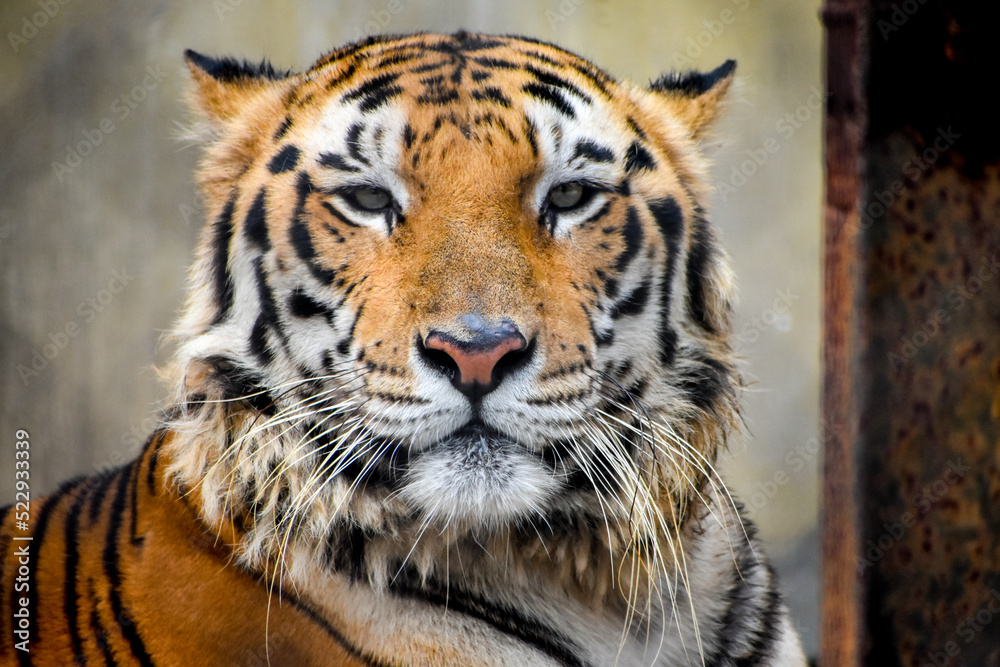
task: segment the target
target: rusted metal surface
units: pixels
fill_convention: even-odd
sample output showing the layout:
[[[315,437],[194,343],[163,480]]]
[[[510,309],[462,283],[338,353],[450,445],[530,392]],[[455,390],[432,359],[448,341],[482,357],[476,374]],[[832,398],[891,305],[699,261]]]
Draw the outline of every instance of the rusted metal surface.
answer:
[[[828,0],[822,14],[827,34],[825,77],[828,96],[825,130],[826,161],[824,247],[824,291],[823,312],[824,342],[823,411],[828,426],[824,442],[823,535],[823,586],[821,664],[850,667],[858,664],[861,627],[859,578],[853,565],[859,546],[860,531],[855,453],[858,419],[855,385],[857,377],[858,312],[860,294],[857,258],[861,201],[861,163],[865,125],[865,103],[861,72],[865,56],[863,0]]]
[[[864,78],[868,132],[858,159],[861,206],[853,211],[860,235],[853,247],[835,232],[839,221],[835,187],[827,185],[826,419],[843,418],[846,424],[827,452],[826,484],[824,665],[1000,666],[1000,108],[995,92],[1000,9],[992,3],[913,0],[874,3],[867,8],[869,46]],[[827,128],[828,184],[833,177],[837,147],[830,137],[837,130],[832,107]],[[858,603],[858,628],[831,622]],[[852,533],[851,514],[835,503],[851,504],[859,511],[860,540]],[[860,600],[829,586],[852,584],[860,588]],[[853,574],[842,571],[846,550],[854,550]],[[833,320],[839,315],[855,318],[847,324]],[[830,47],[836,46],[829,19]]]

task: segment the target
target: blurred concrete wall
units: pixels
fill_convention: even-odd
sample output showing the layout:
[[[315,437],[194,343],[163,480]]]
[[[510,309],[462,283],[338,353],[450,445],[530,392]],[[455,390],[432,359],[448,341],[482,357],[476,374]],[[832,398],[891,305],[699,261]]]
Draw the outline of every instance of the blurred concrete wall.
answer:
[[[710,210],[733,259],[743,295],[737,318],[737,339],[752,386],[746,397],[747,440],[735,443],[725,469],[770,543],[799,627],[810,647],[815,646],[818,622],[817,475],[822,428],[818,424],[820,125],[820,30],[816,5],[793,0],[686,0],[682,2],[582,0],[429,3],[406,0],[359,2],[217,0],[193,3],[56,0],[9,0],[0,6],[0,226],[0,369],[0,503],[13,499],[14,432],[30,431],[32,495],[50,491],[64,478],[118,464],[132,457],[149,431],[162,391],[152,367],[170,354],[158,343],[175,318],[203,210],[190,180],[198,153],[172,140],[174,125],[187,117],[181,99],[186,76],[181,57],[184,48],[256,59],[267,57],[280,67],[304,69],[325,51],[371,33],[466,29],[530,35],[557,43],[591,59],[614,74],[644,83],[669,69],[712,68],[727,58],[738,59],[740,87],[718,132],[713,179],[718,189]]]

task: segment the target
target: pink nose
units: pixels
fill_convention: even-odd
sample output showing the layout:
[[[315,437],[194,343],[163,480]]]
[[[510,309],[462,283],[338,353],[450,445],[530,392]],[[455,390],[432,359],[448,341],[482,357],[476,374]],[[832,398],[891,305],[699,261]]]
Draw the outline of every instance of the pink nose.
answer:
[[[514,323],[506,319],[496,325],[475,314],[466,314],[459,318],[461,323],[448,330],[431,330],[420,343],[419,352],[427,364],[449,378],[454,386],[475,403],[499,385],[505,376],[527,362],[533,354],[534,344],[528,342]]]
[[[433,332],[425,339],[425,345],[428,349],[441,351],[453,360],[459,372],[459,377],[455,380],[462,385],[473,385],[477,383],[489,387],[494,384],[494,370],[498,362],[510,352],[526,349],[526,341],[519,333],[496,335],[489,335],[478,337],[472,342],[466,343],[439,332]]]

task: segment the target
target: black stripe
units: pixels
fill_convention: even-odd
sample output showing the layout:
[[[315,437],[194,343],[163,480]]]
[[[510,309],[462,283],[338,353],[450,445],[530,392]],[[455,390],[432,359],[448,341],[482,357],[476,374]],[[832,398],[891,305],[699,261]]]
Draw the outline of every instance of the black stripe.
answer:
[[[339,154],[333,153],[325,152],[320,154],[318,162],[324,167],[341,171],[354,173],[360,171],[360,168],[346,162],[345,158]]]
[[[513,62],[507,60],[490,57],[477,57],[470,60],[485,68],[492,69],[498,69],[511,70],[520,69],[519,65]]]
[[[255,372],[237,364],[231,360],[220,356],[214,356],[203,360],[213,367],[213,379],[222,389],[222,400],[229,402],[243,400],[254,409],[267,415],[273,415],[276,409],[274,401],[269,392],[264,389],[261,376]]]
[[[329,202],[324,200],[320,204],[336,218],[341,222],[351,227],[360,228],[361,226],[351,220]]]
[[[352,159],[369,167],[371,164],[367,157],[363,155],[361,151],[360,136],[365,128],[364,124],[359,122],[353,124],[349,127],[345,137],[345,143],[347,147],[348,153]]]
[[[214,224],[214,234],[212,244],[214,250],[211,271],[213,275],[213,282],[216,302],[218,309],[212,325],[217,324],[224,320],[232,306],[234,287],[232,278],[229,268],[229,247],[232,236],[232,220],[235,207],[236,197],[234,192],[228,200],[222,212]]]
[[[270,173],[275,175],[288,172],[294,170],[297,166],[301,154],[299,149],[295,146],[290,144],[283,147],[268,163],[268,169]]]
[[[463,30],[455,33],[451,36],[458,42],[458,48],[464,52],[490,49],[504,46],[507,42],[497,39],[492,38],[488,39],[478,35],[471,35]]]
[[[614,304],[609,312],[609,316],[613,319],[618,319],[623,316],[631,316],[641,314],[645,309],[649,299],[651,283],[648,278],[622,299]]]
[[[446,105],[459,99],[459,94],[457,90],[453,88],[443,88],[439,86],[429,87],[427,92],[421,95],[416,98],[419,104],[432,104],[440,106]]]
[[[273,359],[273,353],[267,342],[266,331],[272,329],[282,342],[287,344],[287,340],[280,326],[276,305],[272,291],[267,281],[267,276],[263,268],[262,258],[258,257],[254,259],[255,276],[257,284],[260,313],[252,330],[249,342],[251,351],[264,366],[268,365]]]
[[[700,215],[696,215],[693,221],[693,227],[686,264],[687,300],[688,314],[695,323],[708,333],[717,333],[716,329],[709,314],[706,295],[706,283],[708,279],[708,269],[714,258],[714,252],[711,231],[705,219]]]
[[[447,59],[446,61],[442,61],[427,63],[415,67],[410,70],[411,73],[424,73],[437,70],[451,63]]]
[[[360,111],[365,112],[377,109],[391,99],[400,95],[404,91],[400,85],[393,85],[401,74],[397,72],[380,75],[366,82],[352,91],[344,95],[343,101],[352,101],[361,98]]]
[[[121,597],[121,574],[119,568],[120,535],[123,515],[126,509],[129,484],[132,472],[130,468],[124,468],[118,472],[118,484],[108,520],[108,527],[103,555],[104,567],[109,586],[109,602],[115,619],[124,637],[128,642],[133,655],[140,665],[152,667],[153,663],[135,624],[135,618],[126,607]],[[136,508],[132,506],[131,512],[135,512]]]
[[[344,521],[337,521],[327,538],[327,567],[338,573],[346,573],[351,583],[355,584],[363,580],[365,576],[365,557],[367,541],[371,538],[360,525]],[[330,457],[339,457],[338,453],[332,451],[327,453],[324,464],[329,465]]]
[[[103,502],[118,469],[114,469],[102,472],[98,478],[91,478],[91,482],[97,484],[90,494],[90,501],[88,509],[88,515],[89,525],[93,526],[97,520],[100,511],[103,507]]]
[[[505,108],[511,108],[512,104],[510,99],[499,89],[495,87],[486,87],[472,92],[472,97],[477,100],[484,101],[491,101],[496,103]]]
[[[152,444],[153,450],[150,454],[146,480],[149,493],[152,495],[157,495],[158,491],[155,478],[157,466],[158,466],[160,449],[165,435],[162,431],[154,431],[147,444],[147,448]]]
[[[352,101],[357,99],[375,94],[380,90],[390,86],[395,83],[400,76],[400,72],[381,74],[380,75],[368,80],[358,87],[351,91],[344,94],[343,99],[347,101]]]
[[[737,546],[737,552],[731,575],[731,583],[724,596],[728,604],[719,622],[717,631],[718,643],[706,657],[705,663],[706,667],[746,667],[769,663],[770,653],[780,633],[781,607],[782,602],[775,586],[775,576],[769,563],[762,565],[754,554],[749,541],[741,541]],[[750,541],[754,538],[756,527],[744,518],[744,522]],[[762,583],[759,578],[762,568],[765,576]]]
[[[363,112],[367,112],[378,108],[382,106],[390,100],[402,94],[404,89],[400,86],[390,86],[385,88],[381,88],[378,92],[368,96],[363,100],[359,106],[359,110]]]
[[[591,98],[575,85],[553,74],[528,65],[524,69],[533,75],[540,83],[556,88],[562,89],[574,95],[588,104],[592,103]]]
[[[689,354],[689,359],[695,366],[684,369],[676,380],[676,385],[697,408],[707,411],[714,411],[714,406],[721,395],[732,391],[732,384],[730,380],[731,369],[721,362],[708,356],[707,352],[696,350]]]
[[[627,125],[640,139],[645,140],[646,138],[646,134],[631,116],[627,118]]]
[[[38,614],[38,588],[37,575],[44,543],[47,536],[48,526],[53,512],[66,495],[73,492],[84,480],[77,478],[64,483],[51,495],[45,499],[37,516],[37,522],[31,533],[33,540],[21,542],[18,546],[24,545],[28,547],[28,561],[27,588],[28,608],[30,612],[29,623],[29,646],[39,641]],[[10,609],[18,609],[17,599],[25,594],[17,591],[12,584]],[[17,651],[20,665],[31,665],[30,652]],[[17,637],[12,633],[18,626],[18,619],[11,616],[12,637]]]
[[[615,332],[612,327],[606,331],[598,331],[595,327],[589,311],[582,302],[581,307],[586,315],[591,335],[594,340],[597,347],[604,347],[609,346],[615,341]]]
[[[656,167],[656,162],[652,155],[637,141],[633,141],[626,152],[625,169],[627,173],[633,173],[640,170],[654,170]]]
[[[273,139],[276,142],[283,138],[284,136],[291,127],[293,122],[291,116],[286,116],[281,124],[274,134]]]
[[[561,63],[537,51],[518,51],[528,58],[533,59],[554,67],[562,67]]]
[[[535,83],[529,83],[522,86],[522,91],[544,102],[548,103],[564,115],[575,120],[575,112],[572,107],[558,90],[551,87]]]
[[[518,609],[494,601],[490,601],[460,589],[453,581],[446,588],[434,581],[425,582],[413,567],[403,566],[397,576],[390,581],[389,588],[395,594],[417,600],[476,618],[504,633],[511,635],[532,646],[566,667],[584,667],[589,664],[579,655],[580,649],[575,643],[538,619],[525,616]]]
[[[596,223],[609,215],[614,202],[612,200],[608,200],[594,213],[581,222],[579,226],[588,226],[596,224]]]
[[[537,130],[533,123],[529,120],[526,120],[524,126],[524,134],[531,148],[534,157],[538,157]]]
[[[318,302],[309,295],[301,287],[297,287],[291,294],[288,300],[289,311],[293,316],[301,318],[308,318],[320,315],[324,316],[331,324],[334,316],[333,311],[325,305]]]
[[[753,635],[750,642],[751,646],[751,653],[737,660],[735,667],[752,667],[770,662],[773,657],[772,651],[780,633],[781,607],[782,603],[781,596],[777,591],[773,581],[774,577],[773,569],[768,564],[768,589],[764,594],[765,607],[760,612],[761,626]]]
[[[85,492],[80,492],[66,515],[64,530],[65,552],[64,587],[64,608],[74,660],[78,664],[85,664],[85,659],[83,655],[82,642],[78,620],[78,614],[79,596],[77,592],[77,569],[79,561],[79,520],[83,504],[89,494]]]
[[[267,322],[263,315],[260,315],[255,322],[248,341],[250,351],[262,366],[267,367],[273,360],[273,353],[267,341]]]
[[[131,546],[136,547],[140,547],[144,544],[145,537],[138,534],[138,510],[139,504],[138,500],[139,484],[139,480],[141,469],[141,458],[134,460],[130,466],[131,470],[129,484],[130,504],[131,508],[130,519],[130,532],[129,534]]]
[[[576,145],[571,160],[581,157],[585,157],[595,162],[602,163],[612,163],[615,159],[613,151],[590,140],[581,140]]]
[[[101,650],[107,667],[116,667],[117,663],[114,658],[110,645],[110,634],[101,622],[96,607],[92,609],[90,618],[93,637]],[[96,597],[92,589],[90,598],[96,601]]]
[[[620,272],[624,271],[635,257],[644,239],[642,227],[637,210],[633,205],[628,208],[626,222],[623,228],[623,237],[625,244],[625,248],[618,257],[615,264],[615,269]]]
[[[602,94],[605,98],[612,99],[612,96],[606,85],[606,81],[611,81],[611,77],[598,70],[591,63],[582,63],[575,60],[569,61],[569,66],[575,70],[592,83]]]
[[[357,70],[357,66],[355,63],[351,63],[345,70],[335,77],[327,84],[327,88],[331,89],[335,88],[350,78]]]
[[[418,56],[418,52],[410,48],[412,47],[405,47],[412,50],[405,50],[401,49],[389,55],[385,55],[379,62],[374,65],[373,69],[381,69],[395,65],[401,64],[412,60]]]
[[[595,273],[597,277],[602,283],[604,293],[608,298],[613,299],[617,296],[618,290],[618,282],[616,279],[608,277],[604,271],[600,270],[596,270]]]
[[[679,245],[683,230],[683,214],[675,199],[669,197],[649,203],[649,208],[662,234],[667,251],[666,266],[661,287],[662,293],[660,339],[660,360],[665,366],[673,363],[677,346],[677,334],[671,325],[671,289],[676,268]]]
[[[363,301],[359,306],[356,312],[349,332],[347,337],[339,342],[336,346],[337,351],[341,354],[346,355],[350,348],[350,346],[354,340],[356,326],[361,316],[366,305],[367,301]]]
[[[266,187],[261,187],[247,215],[244,225],[244,233],[247,239],[263,252],[269,251],[271,247],[269,239],[266,218]]]
[[[308,227],[305,221],[304,211],[306,199],[313,191],[313,186],[307,173],[301,171],[297,185],[297,202],[295,211],[293,215],[289,231],[290,240],[300,259],[305,262],[315,278],[325,285],[331,285],[337,277],[333,271],[320,265],[317,260],[317,256]]]
[[[322,615],[305,602],[294,595],[290,590],[282,589],[272,596],[277,598],[282,602],[286,602],[302,613],[311,621],[317,625],[351,656],[369,667],[396,667],[396,663],[388,663],[352,644],[348,638],[327,621]]]
[[[277,308],[273,293],[268,282],[267,275],[263,266],[263,258],[258,257],[253,260],[255,276],[257,284],[261,316],[267,325],[273,327],[278,335],[284,340],[284,335],[282,330],[280,329]]]

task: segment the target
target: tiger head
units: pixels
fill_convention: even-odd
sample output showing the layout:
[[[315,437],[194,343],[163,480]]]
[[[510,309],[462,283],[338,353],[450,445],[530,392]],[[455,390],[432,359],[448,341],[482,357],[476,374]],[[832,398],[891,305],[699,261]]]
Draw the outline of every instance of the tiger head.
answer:
[[[732,279],[704,213],[706,166],[698,146],[733,78],[733,61],[707,74],[668,75],[646,87],[616,80],[587,61],[544,42],[463,33],[376,38],[333,51],[302,74],[188,53],[200,137],[208,143],[199,175],[209,217],[193,269],[173,373],[177,395],[171,470],[180,484],[196,492],[206,521],[235,526],[244,560],[253,565],[304,559],[372,580],[409,559],[433,571],[440,542],[455,547],[468,540],[536,553],[538,544],[599,545],[610,554],[661,557],[706,489],[719,483],[711,464],[736,418],[738,381],[729,346]]]

